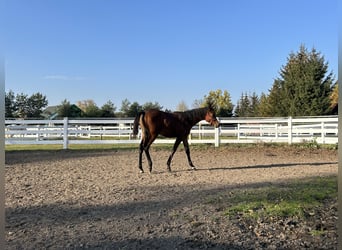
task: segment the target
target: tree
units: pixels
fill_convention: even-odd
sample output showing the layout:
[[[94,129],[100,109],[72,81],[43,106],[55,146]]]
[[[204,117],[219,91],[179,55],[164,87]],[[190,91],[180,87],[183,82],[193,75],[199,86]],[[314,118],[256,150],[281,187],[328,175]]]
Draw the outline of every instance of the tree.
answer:
[[[263,102],[264,106],[258,108],[262,109],[265,115],[270,117],[273,116],[278,116],[276,117],[282,116],[286,116],[287,113],[286,108],[287,108],[284,104],[283,100],[287,98],[282,88],[282,84],[280,79],[275,79],[272,87],[269,94],[266,98],[267,102]]]
[[[219,89],[215,91],[209,91],[208,96],[204,96],[204,100],[203,105],[204,107],[207,103],[211,103],[215,106],[216,112],[216,116],[227,117],[231,117],[234,106],[231,101],[231,98],[227,90],[223,91]]]
[[[16,95],[15,104],[15,116],[21,118],[40,118],[43,111],[43,108],[47,106],[48,102],[45,96],[40,93],[36,93],[32,95],[29,98],[27,94],[22,93]]]
[[[331,114],[335,114],[334,115],[338,114],[338,96],[339,98],[338,89],[338,83],[336,83],[333,88],[332,92],[330,96],[330,102]]]
[[[142,105],[142,108],[143,110],[154,109],[162,110],[163,109],[163,105],[162,107],[158,102],[151,103],[153,102],[146,102],[146,103]]]
[[[84,116],[89,117],[101,117],[101,111],[98,106],[95,103],[93,104],[88,105],[84,114]]]
[[[27,95],[23,93],[19,93],[21,94],[17,94],[15,100],[15,108],[16,112],[15,113],[15,117],[22,118],[27,118],[28,110],[28,95]]]
[[[263,117],[267,117],[271,116],[268,110],[268,99],[266,94],[264,93],[262,93],[259,100],[258,111],[258,116]]]
[[[95,104],[94,100],[90,99],[86,99],[88,100],[77,101],[76,104],[81,110],[85,113],[88,107],[89,106],[93,106]]]
[[[204,103],[203,105],[204,102],[203,99],[195,99],[192,105],[192,106],[194,109],[198,108],[203,107]]]
[[[77,102],[77,106],[83,111],[83,115],[86,117],[99,117],[101,116],[101,112],[100,110],[94,101],[90,99],[86,100],[80,101]]]
[[[124,99],[122,102],[121,108],[121,112],[120,116],[125,117],[134,117],[140,112],[144,109],[143,108],[138,102],[135,102],[131,103],[128,99]],[[159,104],[155,103],[156,104],[148,103],[147,102],[146,107],[150,105],[152,106],[150,107],[154,107],[158,108],[159,106]],[[156,105],[158,106],[153,106]]]
[[[240,117],[246,117],[250,116],[250,100],[247,94],[248,93],[242,93],[240,98],[235,108],[234,114],[235,112],[235,116]]]
[[[63,100],[61,104],[57,107],[58,117],[81,117],[83,116],[82,111],[79,107],[73,104],[69,104],[71,103],[65,99],[66,100]]]
[[[234,112],[236,117],[254,117],[259,116],[259,106],[260,102],[259,98],[255,92],[253,92],[252,96],[251,94],[247,95],[247,93],[242,93],[240,99],[237,104]]]
[[[101,117],[115,117],[115,113],[116,109],[115,105],[110,101],[106,102],[101,108]]]
[[[329,97],[331,93],[334,79],[332,73],[328,73],[328,63],[325,61],[323,56],[313,48],[310,53],[302,44],[299,50],[297,53],[291,53],[288,58],[286,65],[281,68],[280,73],[280,77],[276,79],[274,83],[279,90],[279,95],[281,99],[277,99],[277,111],[280,111],[282,116],[309,116],[330,114],[330,101]]]
[[[48,102],[46,96],[45,96],[40,93],[35,93],[28,98],[27,103],[28,110],[27,117],[33,117],[37,118],[41,117],[42,111],[43,113],[43,108],[45,108],[48,104]]]
[[[15,117],[16,108],[15,101],[15,95],[13,91],[11,90],[7,93],[5,93],[5,117],[7,118],[11,118]]]
[[[120,111],[122,112],[122,116],[126,116],[127,118],[127,112],[128,114],[131,104],[130,102],[127,98],[122,101],[122,102]]]
[[[153,102],[155,103],[149,102],[144,103],[146,104],[141,105],[137,102],[135,102],[131,103],[128,99],[124,99],[122,102],[121,109],[121,114],[119,114],[120,116],[125,117],[134,117],[140,112],[144,110],[152,109],[156,109],[161,110],[164,108],[157,102]]]
[[[186,103],[184,103],[186,102],[182,100],[180,103],[179,102],[176,108],[176,111],[180,111],[183,112],[189,109]]]
[[[65,99],[61,102],[61,103],[57,108],[57,112],[59,117],[71,117],[71,106],[70,102]]]
[[[141,105],[140,105],[136,102],[135,102],[130,105],[128,110],[126,114],[124,114],[128,117],[136,117],[138,113],[142,111],[143,109]]]
[[[260,100],[258,96],[254,91],[250,97],[249,95],[250,103],[249,116],[251,117],[255,117],[259,116],[259,110]]]

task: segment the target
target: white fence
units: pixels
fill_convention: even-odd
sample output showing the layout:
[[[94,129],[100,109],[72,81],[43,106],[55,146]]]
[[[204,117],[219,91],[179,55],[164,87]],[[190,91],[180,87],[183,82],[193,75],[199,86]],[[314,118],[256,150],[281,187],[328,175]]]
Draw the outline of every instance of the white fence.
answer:
[[[246,143],[269,142],[284,142],[288,144],[313,141],[322,144],[334,144],[338,143],[338,116],[325,116],[327,117],[277,118],[220,118],[221,127],[214,128],[204,121],[202,121],[192,128],[189,138],[189,143],[211,143],[217,146],[226,143]],[[139,138],[131,138],[134,118],[128,119],[71,119],[65,118],[62,120],[5,120],[5,144],[61,144],[65,150],[71,144],[127,144],[131,143],[136,144],[140,142]],[[174,139],[158,138],[154,143],[174,143]]]

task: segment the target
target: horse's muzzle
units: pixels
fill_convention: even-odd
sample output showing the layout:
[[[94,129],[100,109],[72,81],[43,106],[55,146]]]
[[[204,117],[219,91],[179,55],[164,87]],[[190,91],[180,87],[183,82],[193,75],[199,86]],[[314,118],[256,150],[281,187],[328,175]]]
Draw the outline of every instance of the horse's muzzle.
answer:
[[[217,128],[221,126],[220,122],[216,120],[217,121],[213,121],[212,124],[215,128]]]

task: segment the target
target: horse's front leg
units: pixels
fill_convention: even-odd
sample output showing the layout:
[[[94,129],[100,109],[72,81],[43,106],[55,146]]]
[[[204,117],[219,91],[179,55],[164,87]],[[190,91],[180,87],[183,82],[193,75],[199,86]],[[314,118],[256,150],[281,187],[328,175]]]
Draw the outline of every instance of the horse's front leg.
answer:
[[[173,147],[173,150],[168,159],[167,164],[167,168],[170,173],[171,171],[171,163],[173,156],[175,153],[179,145],[182,140],[183,139],[177,138]]]
[[[183,141],[183,143],[187,157],[188,161],[189,164],[192,169],[192,170],[196,170],[196,168],[193,164],[190,156],[190,150],[188,142],[188,140],[186,137]]]

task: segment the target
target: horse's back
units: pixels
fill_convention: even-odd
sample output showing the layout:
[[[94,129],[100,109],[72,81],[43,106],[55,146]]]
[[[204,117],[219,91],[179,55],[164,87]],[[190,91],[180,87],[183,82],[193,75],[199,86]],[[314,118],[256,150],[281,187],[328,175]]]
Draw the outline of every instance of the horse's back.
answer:
[[[152,109],[145,111],[145,121],[150,125],[161,126],[166,122],[171,121],[175,119],[174,115],[171,113],[166,112],[155,109]]]
[[[145,111],[145,122],[149,128],[149,130],[167,137],[177,137],[186,133],[186,129],[184,129],[184,127],[177,114],[175,113],[171,113],[153,109]]]

